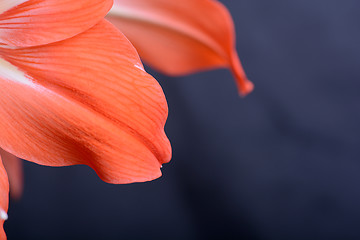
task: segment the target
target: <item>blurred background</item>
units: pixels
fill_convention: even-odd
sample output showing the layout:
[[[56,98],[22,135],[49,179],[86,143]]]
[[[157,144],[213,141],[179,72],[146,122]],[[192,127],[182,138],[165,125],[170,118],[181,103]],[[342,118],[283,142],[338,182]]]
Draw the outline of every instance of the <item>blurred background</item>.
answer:
[[[255,84],[255,91],[244,99],[238,97],[236,87],[231,75],[227,70],[216,70],[178,78],[170,78],[149,70],[160,82],[168,99],[169,113],[166,130],[173,147],[173,157],[171,162],[163,166],[163,177],[152,182],[126,185],[112,185],[102,182],[90,168],[82,166],[59,168],[44,167],[25,162],[25,191],[21,201],[10,203],[9,218],[5,225],[9,240],[22,239],[52,240],[69,239],[140,239],[247,239],[251,240],[292,239],[360,239],[360,129],[359,125],[360,119],[360,0],[314,0],[292,1],[269,0],[222,0],[234,17],[237,34],[237,48],[248,76]]]

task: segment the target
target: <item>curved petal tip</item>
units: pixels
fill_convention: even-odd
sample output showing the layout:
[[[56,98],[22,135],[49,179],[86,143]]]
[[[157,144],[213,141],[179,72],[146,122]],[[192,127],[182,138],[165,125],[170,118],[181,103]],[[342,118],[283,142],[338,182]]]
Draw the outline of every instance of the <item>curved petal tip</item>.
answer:
[[[244,97],[253,91],[254,87],[254,84],[249,80],[248,79],[244,71],[238,56],[236,52],[234,52],[232,56],[231,63],[231,70],[235,78],[235,79],[240,97]]]
[[[115,0],[115,5],[106,17],[125,34],[137,49],[142,59],[155,69],[168,75],[175,76],[190,74],[195,72],[223,67],[230,68],[234,75],[241,96],[245,96],[253,90],[253,84],[247,78],[241,66],[235,47],[235,32],[233,20],[228,10],[223,4],[216,0],[187,0],[179,1],[157,0]]]
[[[245,80],[241,80],[241,84],[237,79],[238,89],[239,94],[241,97],[245,97],[246,96],[253,91],[254,87],[254,85],[250,80],[246,79]]]

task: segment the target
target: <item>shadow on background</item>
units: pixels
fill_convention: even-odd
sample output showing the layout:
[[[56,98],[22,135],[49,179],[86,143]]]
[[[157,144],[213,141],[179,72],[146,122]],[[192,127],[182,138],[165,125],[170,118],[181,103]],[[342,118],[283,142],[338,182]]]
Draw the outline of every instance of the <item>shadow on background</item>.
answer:
[[[244,99],[239,98],[231,74],[225,70],[206,72],[181,78],[170,78],[153,73],[163,87],[169,103],[169,117],[166,130],[174,151],[172,162],[164,166],[162,178],[148,183],[125,185],[110,185],[102,182],[91,169],[83,166],[60,168],[41,167],[30,163],[25,164],[25,191],[21,202],[10,202],[9,219],[5,224],[9,240],[22,239],[105,239],[109,240],[118,239],[278,239],[360,239],[360,188],[359,129],[360,77],[360,2],[356,0],[341,1],[329,0],[281,1],[223,0],[233,15],[237,32],[237,48],[248,76],[255,84],[255,91]]]

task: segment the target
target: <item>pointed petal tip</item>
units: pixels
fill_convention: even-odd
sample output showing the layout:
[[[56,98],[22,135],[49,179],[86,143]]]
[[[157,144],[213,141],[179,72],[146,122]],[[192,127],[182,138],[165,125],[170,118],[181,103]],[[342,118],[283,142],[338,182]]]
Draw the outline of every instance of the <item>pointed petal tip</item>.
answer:
[[[253,91],[254,87],[254,85],[247,77],[241,63],[237,53],[236,51],[233,51],[230,67],[235,79],[238,88],[239,96],[244,97]]]
[[[254,85],[250,80],[246,79],[244,81],[243,79],[241,83],[238,83],[239,87],[238,85],[238,90],[239,94],[241,97],[245,97],[250,93],[253,91],[254,87]]]
[[[253,91],[254,87],[254,84],[248,79],[247,78],[241,66],[239,65],[234,69],[233,67],[233,72],[236,83],[237,84],[238,92],[241,97],[245,97],[246,96]]]

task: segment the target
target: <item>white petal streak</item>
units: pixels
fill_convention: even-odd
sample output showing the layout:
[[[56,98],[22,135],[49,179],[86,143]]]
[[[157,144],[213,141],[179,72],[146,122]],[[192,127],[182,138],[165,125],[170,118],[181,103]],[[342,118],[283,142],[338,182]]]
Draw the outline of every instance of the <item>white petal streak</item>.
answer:
[[[7,61],[1,58],[0,59],[0,78],[6,80],[17,82],[21,84],[27,85],[33,87],[37,86],[31,81],[31,79],[27,76],[15,66],[10,63]]]
[[[25,2],[29,0],[0,0],[0,14],[1,14],[12,8]]]

